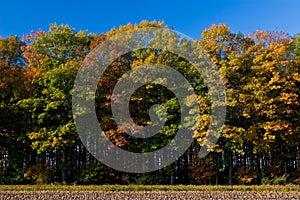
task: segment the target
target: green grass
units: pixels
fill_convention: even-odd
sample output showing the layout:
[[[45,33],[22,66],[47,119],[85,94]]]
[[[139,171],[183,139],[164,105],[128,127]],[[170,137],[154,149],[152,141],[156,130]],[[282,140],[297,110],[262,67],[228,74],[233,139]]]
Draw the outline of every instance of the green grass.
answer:
[[[296,191],[300,191],[300,186],[296,185],[287,185],[283,186],[275,185],[268,185],[246,186],[235,185],[233,186],[211,186],[203,185],[199,186],[191,185],[176,185],[172,186],[168,185],[56,185],[0,185],[0,191],[270,191],[283,192]]]

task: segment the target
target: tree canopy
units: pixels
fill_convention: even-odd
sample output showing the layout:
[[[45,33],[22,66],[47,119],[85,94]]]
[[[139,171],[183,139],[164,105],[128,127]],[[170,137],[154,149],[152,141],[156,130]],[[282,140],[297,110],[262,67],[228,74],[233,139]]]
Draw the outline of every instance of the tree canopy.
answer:
[[[160,84],[148,84],[137,89],[130,98],[129,110],[132,120],[141,127],[151,124],[149,113],[150,107],[158,103],[165,108],[166,113],[157,113],[158,117],[167,114],[167,119],[161,130],[153,138],[137,139],[128,135],[125,127],[117,127],[111,108],[112,93],[115,86],[124,73],[141,65],[155,63],[170,66],[179,72],[191,82],[197,96],[200,116],[194,129],[193,143],[185,153],[172,164],[158,171],[142,174],[132,174],[115,170],[101,163],[91,155],[82,143],[76,131],[72,110],[72,100],[74,82],[79,68],[88,54],[110,37],[125,31],[148,27],[168,28],[163,22],[142,21],[140,24],[120,26],[102,34],[97,34],[78,31],[66,25],[51,24],[48,31],[31,32],[21,39],[14,35],[0,40],[0,184],[50,183],[61,182],[83,184],[127,184],[131,183],[152,184],[247,184],[275,183],[281,177],[286,177],[286,182],[300,184],[300,107],[299,95],[300,77],[299,73],[300,59],[300,34],[292,36],[280,31],[258,31],[252,34],[232,33],[229,27],[224,24],[214,25],[202,32],[202,37],[195,40],[207,53],[219,71],[225,85],[226,99],[226,119],[217,144],[211,147],[207,156],[201,159],[198,154],[208,130],[211,119],[211,101],[206,83],[187,60],[163,49],[150,49],[142,48],[120,56],[110,64],[97,84],[96,99],[96,112],[99,123],[104,133],[115,145],[132,152],[149,152],[167,145],[172,139],[180,126],[180,104],[173,92]],[[176,41],[169,41],[169,45]]]

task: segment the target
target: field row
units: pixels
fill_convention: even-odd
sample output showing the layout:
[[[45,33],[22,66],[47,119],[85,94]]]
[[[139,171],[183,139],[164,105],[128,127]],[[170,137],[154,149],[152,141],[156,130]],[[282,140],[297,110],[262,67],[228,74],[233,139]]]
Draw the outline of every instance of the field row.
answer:
[[[182,199],[186,200],[188,199],[192,200],[205,199],[300,199],[300,192],[249,192],[231,191],[227,191],[223,192],[219,191],[211,192],[213,191],[201,192],[183,192],[185,191],[177,192],[148,192],[102,192],[52,192],[48,191],[40,192],[29,192],[31,191],[23,192],[19,191],[17,192],[7,191],[5,192],[0,192],[0,199],[7,200],[17,199],[20,200],[34,199],[39,200],[48,199],[48,200],[81,199],[113,199],[136,200],[141,199],[145,200],[168,199]]]

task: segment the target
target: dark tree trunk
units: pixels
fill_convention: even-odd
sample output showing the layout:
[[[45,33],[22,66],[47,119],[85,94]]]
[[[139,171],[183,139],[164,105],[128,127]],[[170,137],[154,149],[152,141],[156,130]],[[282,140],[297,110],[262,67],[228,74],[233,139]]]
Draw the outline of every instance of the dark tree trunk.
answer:
[[[229,168],[228,175],[228,184],[231,185],[233,184],[233,157],[232,152],[229,152],[229,163],[228,170]]]

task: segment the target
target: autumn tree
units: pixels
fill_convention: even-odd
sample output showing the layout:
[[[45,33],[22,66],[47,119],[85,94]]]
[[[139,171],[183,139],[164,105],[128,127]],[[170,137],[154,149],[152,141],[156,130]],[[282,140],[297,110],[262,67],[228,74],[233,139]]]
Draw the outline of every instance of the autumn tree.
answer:
[[[16,35],[0,39],[0,183],[10,184],[15,183],[42,183],[59,181],[86,184],[120,183],[169,184],[259,184],[263,178],[274,179],[288,173],[288,179],[296,183],[300,181],[299,118],[299,98],[300,34],[291,37],[285,33],[278,31],[269,32],[260,30],[250,35],[244,35],[240,33],[232,33],[229,27],[224,24],[214,25],[203,31],[201,39],[192,41],[184,40],[162,22],[143,21],[138,24],[128,24],[101,34],[88,34],[83,31],[77,31],[67,25],[52,24],[48,31],[31,32],[21,40]],[[133,132],[130,127],[118,126],[112,112],[112,93],[117,83],[127,76],[134,78],[132,83],[153,78],[150,72],[138,77],[128,72],[139,67],[159,64],[169,66],[177,71],[189,81],[198,97],[199,113],[197,124],[191,125],[191,120],[185,120],[194,132],[194,141],[188,150],[172,164],[155,172],[143,174],[132,174],[115,170],[101,163],[88,152],[76,132],[72,110],[72,96],[74,92],[74,81],[78,71],[87,55],[108,39],[126,31],[134,31],[151,27],[162,28],[157,33],[159,37],[132,35],[121,40],[139,40],[149,44],[165,41],[165,48],[142,48],[119,55],[115,43],[106,46],[111,54],[118,53],[117,59],[113,60],[98,81],[95,100],[97,118],[104,134],[117,146],[125,150],[138,153],[150,152],[163,147],[171,142],[180,127],[181,113],[179,100],[170,89],[160,84],[163,80],[137,88],[130,97],[129,108],[130,117],[139,127],[155,123],[149,114],[153,105],[159,104],[167,111],[155,110],[154,114],[160,119],[166,119],[162,128],[151,138],[137,138],[128,134]],[[168,51],[168,47],[177,46],[183,49],[196,43],[199,48],[192,54],[202,57],[204,49],[221,75],[226,91],[226,119],[216,146],[208,146],[209,154],[204,158],[199,158],[198,154],[205,141],[212,118],[212,104],[204,74],[199,74],[194,66],[184,58]],[[187,97],[184,103],[188,105],[192,100]],[[164,72],[156,65],[156,72]],[[117,99],[123,101],[121,94]],[[136,129],[136,134],[143,134]],[[96,69],[90,68],[92,74]]]
[[[22,182],[24,169],[23,165],[26,155],[26,139],[24,142],[24,130],[27,128],[23,126],[26,119],[21,116],[15,106],[16,103],[20,100],[27,97],[28,93],[28,80],[26,76],[24,76],[24,67],[26,63],[22,56],[22,48],[25,44],[16,36],[11,36],[5,39],[0,38],[0,119],[1,117],[0,125],[0,138],[1,136],[0,162],[1,174],[0,183],[13,183]]]
[[[209,29],[204,31],[202,37],[201,43],[210,54],[218,66],[226,84],[227,102],[227,119],[222,134],[216,147],[214,152],[220,152],[219,156],[214,154],[216,159],[220,157],[224,151],[227,158],[225,165],[228,171],[229,184],[232,183],[234,168],[250,166],[257,173],[257,182],[264,176],[276,176],[276,172],[283,174],[290,166],[283,166],[283,160],[289,159],[284,156],[291,150],[287,150],[297,146],[294,141],[298,136],[298,122],[294,120],[299,118],[298,107],[299,100],[296,86],[299,80],[298,67],[292,57],[292,39],[287,35],[278,31],[272,32],[259,31],[249,36],[244,36],[241,34],[232,34],[226,25],[214,25]]]
[[[27,45],[23,53],[24,57],[28,60],[28,72],[32,71],[33,77],[32,81],[34,92],[29,98],[21,100],[18,104],[22,109],[26,110],[30,121],[30,128],[27,132],[27,136],[32,142],[32,147],[40,156],[38,162],[57,166],[56,170],[61,171],[61,180],[65,183],[67,175],[65,171],[69,171],[72,163],[71,153],[73,148],[80,144],[79,139],[77,135],[72,117],[71,100],[73,84],[77,71],[83,58],[89,51],[89,46],[92,35],[87,35],[84,31],[77,32],[72,28],[67,25],[60,25],[52,24],[48,32],[39,31],[38,33],[33,32],[24,38]]]

